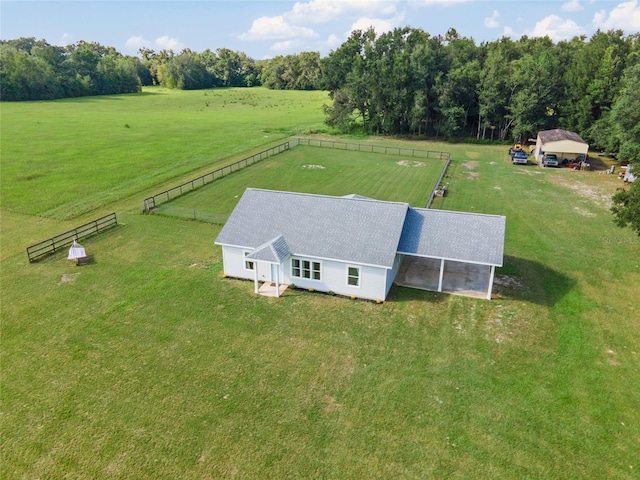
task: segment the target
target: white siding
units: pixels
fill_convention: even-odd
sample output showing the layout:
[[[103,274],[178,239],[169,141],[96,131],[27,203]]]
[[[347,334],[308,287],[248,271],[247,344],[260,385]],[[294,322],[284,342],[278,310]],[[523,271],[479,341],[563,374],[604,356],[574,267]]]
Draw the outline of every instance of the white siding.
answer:
[[[385,293],[385,299],[388,294],[391,287],[394,281],[403,259],[405,255],[396,254],[393,266],[391,270],[387,270]]]
[[[320,260],[310,257],[296,256],[295,258],[321,262],[321,280],[316,280],[296,277],[292,277],[291,257],[284,262],[284,283],[293,283],[298,287],[307,289],[312,288],[317,291],[328,292],[333,292],[337,294],[375,300],[385,300],[385,268],[373,267],[327,260]],[[360,286],[350,286],[347,282],[347,271],[348,265],[360,267]]]
[[[231,277],[254,280],[255,276],[254,271],[245,269],[245,252],[251,251],[235,247],[222,246],[223,258],[223,270],[226,275]],[[275,276],[277,270],[276,266],[268,262],[258,261],[253,260],[254,265],[258,270],[258,280],[262,282],[275,280]],[[281,272],[279,281],[283,281],[283,276]]]
[[[393,274],[385,268],[360,265],[354,263],[350,264],[327,260],[319,260],[312,257],[296,256],[295,258],[319,262],[321,263],[321,280],[292,277],[291,257],[283,263],[280,281],[285,284],[294,284],[298,287],[307,289],[312,288],[318,291],[327,292],[331,291],[337,294],[373,300],[384,300],[397,270],[398,258],[395,259]],[[236,247],[222,246],[224,274],[231,277],[254,280],[254,272],[245,269],[244,250]],[[271,280],[271,263],[256,261],[259,281]],[[347,283],[347,271],[348,265],[359,267],[360,271],[360,286],[352,286]]]
[[[236,247],[222,246],[223,260],[223,270],[225,275],[232,277],[250,279],[254,279],[254,273],[251,271],[245,270],[244,265],[244,250]]]

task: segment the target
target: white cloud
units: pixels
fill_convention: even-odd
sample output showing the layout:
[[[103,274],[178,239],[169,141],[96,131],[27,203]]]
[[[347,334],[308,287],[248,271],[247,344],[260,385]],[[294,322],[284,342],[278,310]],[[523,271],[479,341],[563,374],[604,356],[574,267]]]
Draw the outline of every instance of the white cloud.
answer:
[[[516,36],[515,32],[511,27],[507,26],[505,26],[503,30],[503,36],[512,38],[516,38]]]
[[[169,37],[165,35],[157,38],[154,42],[154,44],[157,48],[164,49],[170,49],[176,51],[184,49],[184,44],[177,39]]]
[[[65,46],[69,45],[73,43],[73,35],[70,34],[65,32],[62,36],[57,44],[59,46]]]
[[[404,14],[399,14],[394,17],[389,19],[375,18],[371,18],[366,16],[358,18],[352,25],[347,35],[356,30],[366,30],[370,27],[374,28],[376,35],[391,31],[392,30],[400,25],[404,19]]]
[[[456,4],[465,3],[470,0],[410,0],[410,3],[414,6],[419,6],[417,7],[424,6],[437,5],[445,7],[451,6]]]
[[[554,41],[566,40],[584,34],[586,31],[572,20],[565,20],[556,15],[550,15],[538,22],[536,24],[530,35],[533,37],[542,37],[547,36]]]
[[[129,38],[125,43],[125,47],[132,50],[138,50],[143,47],[150,47],[152,43],[146,40],[141,36],[134,36]]]
[[[133,51],[137,51],[141,48],[151,48],[159,50],[172,50],[175,52],[181,51],[185,46],[179,39],[173,38],[166,35],[159,37],[154,41],[147,40],[142,35],[130,37],[125,43],[126,48]]]
[[[393,30],[394,27],[391,22],[381,19],[374,19],[366,17],[360,17],[357,21],[353,23],[350,29],[350,33],[356,30],[366,31],[369,27],[373,27],[377,35]]]
[[[500,26],[499,19],[500,15],[498,11],[494,10],[491,17],[485,17],[484,22],[485,27],[492,29],[497,28]]]
[[[397,11],[397,7],[401,0],[312,0],[308,2],[297,2],[290,11],[284,14],[285,18],[292,23],[325,23],[336,20],[341,17],[348,16],[368,15],[385,16],[395,15]]]
[[[625,33],[632,33],[629,31],[636,31],[640,30],[640,7],[637,0],[634,0],[626,2],[620,3],[612,10],[607,14],[604,9],[594,14],[593,23],[595,27],[603,30],[618,29],[625,30]]]
[[[297,42],[295,42],[291,40],[284,40],[286,41],[277,42],[272,45],[271,48],[272,51],[280,53],[285,53],[285,54],[290,52],[297,46]]]
[[[561,8],[563,10],[561,11],[570,12],[577,12],[583,10],[583,6],[580,4],[580,0],[572,0],[563,4]]]
[[[273,17],[261,17],[253,21],[252,25],[249,31],[238,36],[240,40],[261,40],[297,38],[315,38],[319,35],[311,29],[306,27],[292,25],[287,22],[282,15]]]
[[[337,35],[333,34],[331,34],[325,43],[328,48],[331,49],[337,48],[339,46],[343,43],[343,39],[342,41]]]

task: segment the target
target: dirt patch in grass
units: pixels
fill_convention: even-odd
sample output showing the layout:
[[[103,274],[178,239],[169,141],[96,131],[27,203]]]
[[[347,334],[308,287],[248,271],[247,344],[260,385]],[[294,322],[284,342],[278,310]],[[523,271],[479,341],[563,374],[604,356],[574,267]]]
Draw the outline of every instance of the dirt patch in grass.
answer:
[[[398,164],[396,165],[411,167],[423,167],[427,164],[425,162],[406,160],[401,160],[395,163]]]
[[[79,275],[81,274],[77,273],[74,273],[72,274],[63,274],[61,277],[59,284],[72,283],[74,283]]]
[[[478,167],[478,162],[474,161],[467,161],[469,162],[462,163],[462,166],[468,170],[468,172],[467,179],[472,180],[476,178],[481,174],[472,170],[476,170],[474,169]]]
[[[473,170],[478,167],[478,162],[474,161],[467,161],[469,162],[462,163],[462,166],[469,170]]]
[[[590,200],[597,204],[605,207],[606,208],[610,208],[612,204],[610,194],[606,193],[597,187],[563,177],[554,175],[549,177],[551,181],[557,184],[570,189],[582,197]]]
[[[336,404],[336,399],[332,396],[328,395],[324,395],[321,400],[324,407],[324,411],[327,412],[331,412],[339,409],[342,405],[337,403]]]
[[[496,275],[494,282],[495,285],[500,287],[515,288],[521,288],[523,287],[522,283],[515,278],[507,275]]]
[[[578,214],[582,216],[588,217],[592,217],[596,215],[592,213],[587,210],[576,206],[575,208],[574,206],[574,211]]]
[[[302,166],[302,168],[309,169],[325,169],[326,167],[322,165],[314,164],[306,164]]]

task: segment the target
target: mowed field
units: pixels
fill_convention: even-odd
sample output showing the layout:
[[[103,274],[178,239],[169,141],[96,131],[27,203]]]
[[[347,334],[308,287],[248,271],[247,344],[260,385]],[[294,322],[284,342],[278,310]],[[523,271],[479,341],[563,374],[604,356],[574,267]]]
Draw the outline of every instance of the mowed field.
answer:
[[[607,200],[621,183],[613,176],[509,164],[505,147],[454,145],[372,138],[357,141],[451,152],[453,161],[447,173],[448,195],[433,202],[436,208],[507,215],[505,266],[499,270],[492,302],[395,287],[383,305],[300,291],[287,291],[281,299],[253,296],[253,283],[222,278],[221,250],[212,243],[221,227],[211,223],[139,213],[142,199],[149,194],[263,148],[272,138],[238,140],[225,156],[185,146],[184,158],[202,158],[152,182],[146,174],[119,199],[107,200],[120,183],[94,184],[92,215],[58,219],[84,211],[81,180],[52,174],[58,168],[80,167],[86,155],[68,153],[68,167],[47,164],[42,157],[53,137],[32,142],[37,161],[24,169],[42,188],[5,191],[5,162],[14,169],[29,157],[6,155],[6,125],[55,107],[70,118],[77,107],[73,102],[2,105],[1,348],[2,405],[0,478],[205,478],[466,478],[637,478],[640,437],[640,312],[637,304],[640,281],[640,244],[632,232],[614,227]],[[425,201],[432,186],[402,188],[397,175],[424,176],[425,185],[437,177],[441,164],[409,167],[396,164],[399,159],[333,157],[332,149],[298,148],[231,175],[175,201],[182,208],[204,208],[217,199],[226,212],[245,187],[255,186],[334,194],[357,193],[412,203]],[[82,242],[96,263],[77,268],[62,252],[29,265],[25,246],[107,211],[116,211],[121,225]],[[99,115],[101,103],[117,102],[160,116],[155,95],[90,99],[97,103],[94,124],[105,130],[122,128],[122,120]],[[264,123],[302,133],[318,128],[323,115],[269,119],[265,111]],[[169,104],[177,98],[205,98],[202,92],[164,92]],[[77,192],[62,199],[45,191],[47,174],[59,192]],[[139,142],[151,150],[154,137],[141,135]],[[331,169],[354,168],[341,179]],[[323,164],[325,169],[302,169],[305,164]],[[226,144],[214,131],[211,144]]]
[[[424,207],[445,165],[445,160],[439,158],[438,152],[430,152],[431,158],[426,158],[426,145],[422,145],[425,153],[414,155],[393,149],[398,154],[388,154],[346,150],[345,145],[351,145],[352,150],[359,144],[352,142],[340,142],[341,149],[313,146],[297,146],[248,168],[243,169],[223,178],[224,188],[208,185],[169,202],[161,204],[158,213],[173,216],[200,219],[222,224],[234,208],[239,198],[247,187],[339,196],[355,193],[381,200],[405,202],[418,207]],[[362,148],[371,147],[365,143]]]
[[[76,98],[51,102],[5,102],[0,106],[2,111],[2,172],[0,197],[3,208],[21,213],[34,214],[60,219],[69,219],[154,187],[200,168],[225,165],[230,157],[287,137],[322,127],[322,105],[330,102],[325,92],[293,92],[275,91],[259,88],[238,88],[197,91],[173,91],[161,88],[147,88],[139,95]]]

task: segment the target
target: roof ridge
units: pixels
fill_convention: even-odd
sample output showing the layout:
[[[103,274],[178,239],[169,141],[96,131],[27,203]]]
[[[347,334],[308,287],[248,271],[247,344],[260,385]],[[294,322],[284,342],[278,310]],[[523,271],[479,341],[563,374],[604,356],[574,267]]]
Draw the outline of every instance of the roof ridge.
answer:
[[[428,208],[410,207],[411,209],[416,210],[433,212],[450,213],[462,215],[480,216],[495,217],[506,217],[503,215],[496,214],[480,213],[468,212],[449,210],[436,209]]]
[[[368,197],[364,198],[356,198],[344,196],[311,193],[307,192],[297,192],[267,189],[251,187],[247,187],[247,190],[258,191],[272,193],[278,193],[297,196],[319,197],[332,199],[357,201],[372,202],[401,205],[406,205],[410,206],[407,202],[384,200],[376,199]],[[347,194],[350,195],[361,195],[359,194]]]

